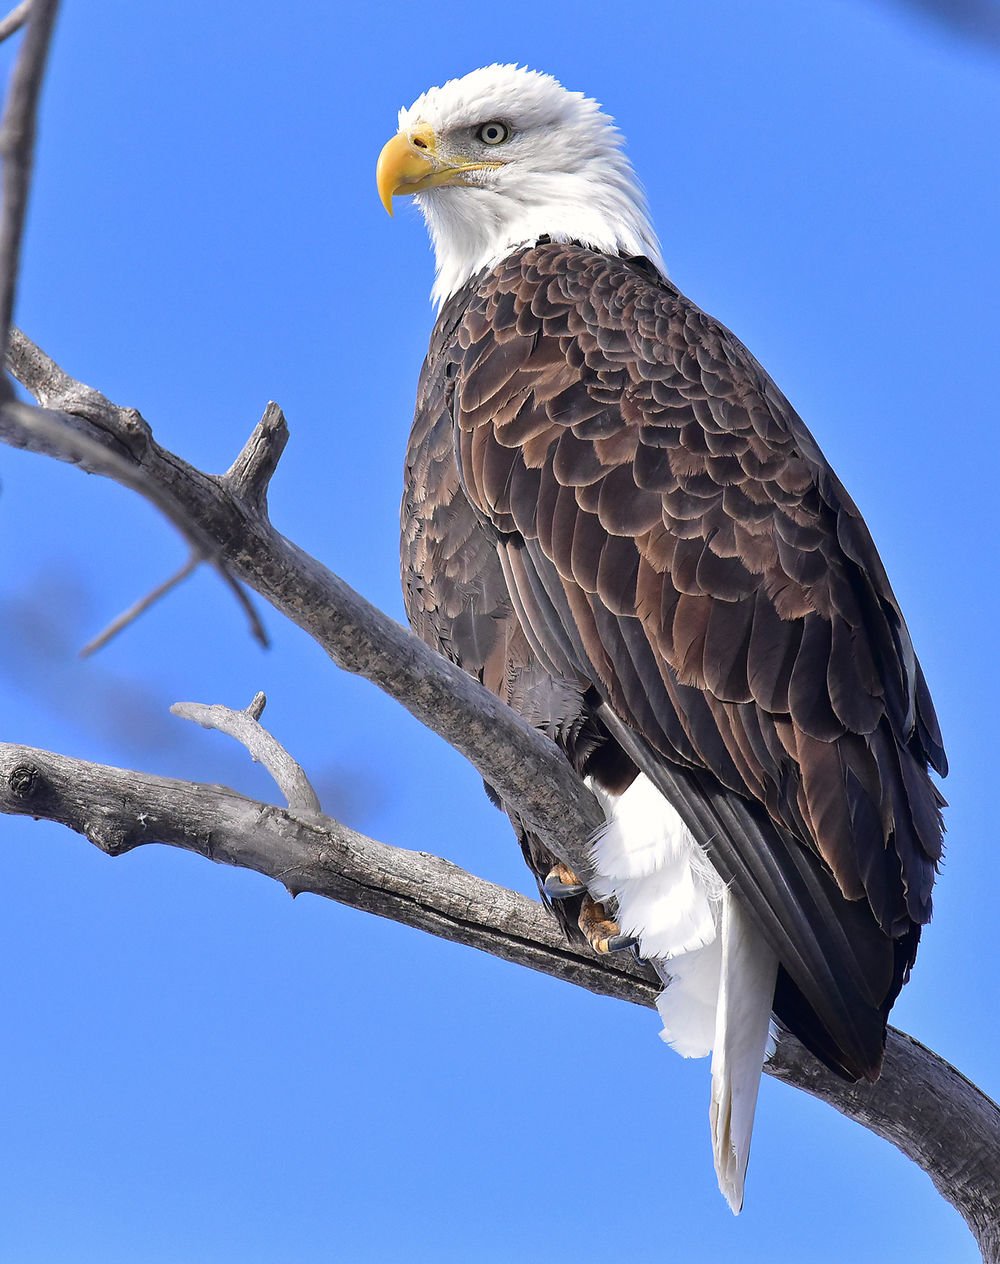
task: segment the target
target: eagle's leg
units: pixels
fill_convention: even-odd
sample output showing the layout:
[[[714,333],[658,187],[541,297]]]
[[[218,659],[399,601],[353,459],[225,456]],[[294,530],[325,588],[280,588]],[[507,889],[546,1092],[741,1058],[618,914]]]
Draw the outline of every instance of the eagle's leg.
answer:
[[[620,951],[634,947],[639,941],[633,936],[622,933],[619,924],[609,916],[604,905],[585,894],[578,919],[578,927],[590,944],[593,950],[599,954]]]
[[[543,882],[543,889],[548,897],[552,899],[564,899],[582,895],[586,892],[586,888],[571,868],[561,862],[553,865]]]

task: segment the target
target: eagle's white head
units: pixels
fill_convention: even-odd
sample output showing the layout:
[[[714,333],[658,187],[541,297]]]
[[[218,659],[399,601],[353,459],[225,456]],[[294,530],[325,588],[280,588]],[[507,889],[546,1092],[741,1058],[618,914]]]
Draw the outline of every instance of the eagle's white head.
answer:
[[[642,191],[622,147],[622,135],[595,101],[565,88],[551,76],[510,65],[492,65],[428,90],[399,115],[399,131],[380,152],[377,175],[379,193],[390,215],[393,195],[414,194],[430,233],[436,258],[435,302],[442,303],[482,268],[495,264],[514,249],[546,235],[557,241],[574,241],[604,252],[646,256],[662,269],[660,251]]]

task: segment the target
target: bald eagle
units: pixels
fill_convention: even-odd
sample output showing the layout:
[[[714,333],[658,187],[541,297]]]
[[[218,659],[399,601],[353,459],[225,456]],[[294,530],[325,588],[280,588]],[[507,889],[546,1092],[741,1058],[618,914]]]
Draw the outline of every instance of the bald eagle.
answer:
[[[591,100],[543,74],[496,64],[429,90],[404,111],[377,164],[378,192],[391,214],[393,196],[414,195],[435,247],[437,320],[419,382],[402,505],[402,580],[412,628],[555,740],[604,807],[608,824],[592,842],[592,871],[581,878],[558,862],[512,813],[525,855],[562,923],[601,952],[633,946],[661,975],[663,1038],[685,1057],[712,1056],[710,1119],[718,1184],[735,1213],[741,1208],[755,1106],[772,1016],[840,1076],[875,1080],[881,1067],[887,1015],[914,961],[941,850],[943,801],[927,771],[946,772],[938,721],[900,609],[863,519],[802,421],[750,352],[668,280],[648,210],[612,120]]]

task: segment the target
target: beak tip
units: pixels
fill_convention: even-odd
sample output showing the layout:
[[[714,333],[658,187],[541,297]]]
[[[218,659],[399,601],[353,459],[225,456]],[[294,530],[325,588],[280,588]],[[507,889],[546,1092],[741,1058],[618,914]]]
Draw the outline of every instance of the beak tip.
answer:
[[[424,129],[417,138],[422,143],[419,148],[414,146],[409,132],[399,132],[382,147],[376,166],[376,184],[379,198],[388,215],[393,218],[393,197],[418,191],[425,186],[423,182],[436,170],[436,139],[431,129]]]

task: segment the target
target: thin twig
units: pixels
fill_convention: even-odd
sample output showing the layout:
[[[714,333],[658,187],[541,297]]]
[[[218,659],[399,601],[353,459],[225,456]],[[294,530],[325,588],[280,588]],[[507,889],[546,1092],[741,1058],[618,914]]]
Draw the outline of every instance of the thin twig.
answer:
[[[192,552],[188,560],[177,571],[119,615],[100,633],[85,645],[79,652],[80,658],[87,658],[105,646],[118,634],[136,620],[147,610],[171,591],[194,572],[204,559],[200,553]]]
[[[220,705],[209,705],[198,703],[174,703],[170,709],[174,715],[228,735],[244,746],[253,761],[261,763],[268,771],[285,797],[290,810],[306,818],[316,817],[322,814],[320,802],[303,769],[276,739],[258,722],[266,704],[265,694],[258,692],[247,708],[239,711]]]
[[[22,238],[28,202],[33,161],[37,110],[48,50],[58,7],[58,0],[33,0],[28,17],[28,25],[12,76],[0,129],[0,156],[3,162],[3,189],[0,213],[0,364],[4,360],[14,308]]]
[[[251,636],[262,649],[270,648],[270,639],[254,603],[244,587],[232,573],[224,562],[218,556],[207,559],[225,586],[229,589],[246,618]]]
[[[13,35],[24,25],[28,18],[32,7],[33,0],[23,0],[0,21],[0,42],[4,41]]]

